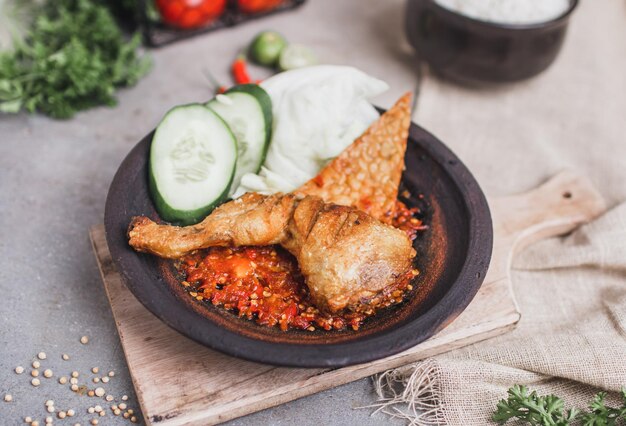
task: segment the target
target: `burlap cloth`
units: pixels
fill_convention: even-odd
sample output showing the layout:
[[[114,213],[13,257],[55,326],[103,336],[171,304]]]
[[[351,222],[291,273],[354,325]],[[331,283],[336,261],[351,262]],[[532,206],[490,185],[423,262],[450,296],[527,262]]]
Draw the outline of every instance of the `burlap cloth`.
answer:
[[[485,192],[491,195],[509,194],[532,188],[564,168],[572,168],[589,176],[605,197],[610,208],[606,214],[570,235],[537,243],[515,258],[512,274],[514,292],[523,313],[517,329],[505,335],[433,358],[425,362],[384,373],[375,383],[387,403],[386,412],[402,413],[415,424],[487,425],[497,402],[514,383],[525,384],[542,394],[553,393],[564,398],[567,406],[585,407],[594,393],[601,390],[610,391],[611,403],[616,404],[616,392],[626,384],[626,0],[583,0],[572,20],[564,48],[556,63],[545,73],[529,81],[492,89],[472,89],[456,86],[429,75],[424,82],[416,116],[417,121],[451,147],[474,173]]]

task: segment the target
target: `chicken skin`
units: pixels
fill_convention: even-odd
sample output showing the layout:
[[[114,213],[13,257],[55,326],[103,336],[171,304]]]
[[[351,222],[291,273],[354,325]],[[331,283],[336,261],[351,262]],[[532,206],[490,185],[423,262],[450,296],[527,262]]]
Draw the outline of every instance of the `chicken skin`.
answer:
[[[183,227],[160,225],[145,217],[135,217],[129,227],[129,243],[135,250],[150,253],[166,258],[179,258],[195,250],[218,246],[258,246],[279,244],[296,257],[314,303],[321,310],[332,313],[353,309],[372,300],[385,289],[406,278],[412,272],[412,260],[415,255],[411,242],[405,233],[389,225],[382,223],[356,208],[326,203],[320,198],[312,196],[300,197],[293,194],[278,194],[267,196],[249,192],[240,198],[220,206],[202,222],[196,225]]]

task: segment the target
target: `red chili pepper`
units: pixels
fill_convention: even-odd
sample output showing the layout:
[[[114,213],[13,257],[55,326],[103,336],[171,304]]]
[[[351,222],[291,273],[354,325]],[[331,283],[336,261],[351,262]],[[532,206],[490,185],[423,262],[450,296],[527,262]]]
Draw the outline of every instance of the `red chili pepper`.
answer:
[[[246,60],[244,54],[239,54],[233,63],[231,70],[236,84],[247,84],[252,81],[248,73]]]

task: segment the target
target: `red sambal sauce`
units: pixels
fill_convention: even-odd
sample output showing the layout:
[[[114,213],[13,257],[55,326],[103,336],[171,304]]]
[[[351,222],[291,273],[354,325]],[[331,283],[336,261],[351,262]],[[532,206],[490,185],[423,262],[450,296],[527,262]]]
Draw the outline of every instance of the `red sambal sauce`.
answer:
[[[229,248],[216,247],[194,253],[183,258],[177,266],[182,275],[187,278],[181,283],[187,288],[190,295],[200,301],[205,301],[235,312],[239,315],[262,325],[272,327],[278,325],[283,332],[290,328],[313,331],[318,328],[326,330],[350,328],[357,330],[365,318],[375,312],[347,312],[335,315],[331,315],[321,312],[313,305],[296,260],[290,253],[278,246]],[[396,227],[405,231],[412,240],[416,238],[417,233],[425,228],[421,220],[416,218],[417,208],[410,209],[398,200],[392,224]],[[412,289],[407,280],[403,287],[394,289],[392,298],[384,306],[402,301],[405,291]]]

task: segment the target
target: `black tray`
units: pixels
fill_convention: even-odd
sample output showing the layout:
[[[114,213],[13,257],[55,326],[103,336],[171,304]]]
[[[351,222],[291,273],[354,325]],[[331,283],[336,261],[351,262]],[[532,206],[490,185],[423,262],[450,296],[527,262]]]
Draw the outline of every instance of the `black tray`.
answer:
[[[223,28],[235,26],[250,20],[257,19],[270,15],[294,9],[302,5],[307,0],[284,0],[283,4],[269,11],[260,13],[248,14],[238,11],[236,0],[228,0],[224,14],[215,21],[197,29],[179,29],[165,24],[159,20],[151,10],[150,0],[133,0],[134,5],[130,5],[123,0],[116,0],[111,5],[115,12],[127,29],[133,31],[140,30],[143,36],[144,44],[151,47],[157,47]]]

